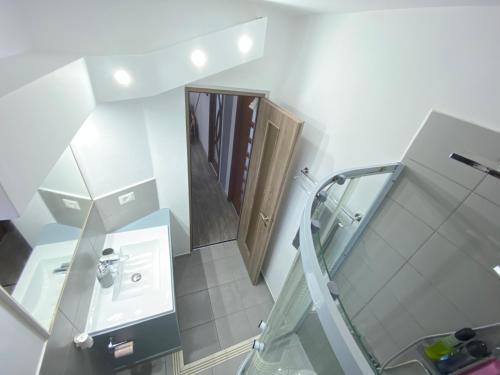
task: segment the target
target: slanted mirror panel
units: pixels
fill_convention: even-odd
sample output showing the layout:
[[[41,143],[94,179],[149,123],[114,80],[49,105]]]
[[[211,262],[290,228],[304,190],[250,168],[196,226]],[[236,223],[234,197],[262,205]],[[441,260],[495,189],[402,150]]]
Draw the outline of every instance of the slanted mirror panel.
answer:
[[[0,284],[24,310],[29,314],[44,328],[49,331],[72,259],[91,206],[91,199],[70,148],[68,147],[61,156],[34,195],[23,213],[15,220],[0,221]]]

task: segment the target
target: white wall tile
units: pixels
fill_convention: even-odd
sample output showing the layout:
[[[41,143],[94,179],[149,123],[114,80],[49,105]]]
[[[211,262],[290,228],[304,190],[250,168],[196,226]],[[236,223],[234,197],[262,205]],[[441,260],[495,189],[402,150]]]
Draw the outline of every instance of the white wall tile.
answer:
[[[439,232],[463,252],[473,258],[480,263],[487,269],[482,272],[494,273],[492,269],[495,265],[500,264],[500,207],[481,197],[475,194],[471,194],[466,200],[446,222],[440,227]]]
[[[389,245],[398,251],[401,255],[407,259],[417,250],[432,233],[432,229],[419,219],[411,214],[399,204],[387,198],[382,207],[375,217],[370,227],[381,236]]]
[[[371,311],[369,307],[365,307],[353,321],[353,323],[357,330],[361,335],[365,344],[371,352],[375,354],[378,360],[382,362],[398,351],[399,347],[392,339],[388,332]]]
[[[481,172],[449,158],[450,154],[454,152],[466,155],[474,156],[493,161],[500,159],[500,133],[467,122],[438,112],[433,110],[404,157],[409,157],[447,177],[469,189],[473,190],[485,175]]]
[[[424,222],[432,228],[436,229],[441,225],[454,209],[456,209],[469,193],[469,190],[428,168],[417,163],[411,159],[407,158],[403,162],[405,165],[402,175],[391,192],[390,197]]]
[[[380,291],[368,305],[368,306],[387,331],[392,339],[398,346],[400,348],[407,345],[412,341],[419,337],[423,336],[425,333],[424,329],[420,326],[414,318],[396,298],[389,289],[385,288],[381,291]]]
[[[159,203],[155,179],[151,179],[126,188],[108,195],[96,199],[95,203],[100,213],[107,232],[110,232],[126,225],[159,209]],[[118,197],[129,192],[134,192],[135,200],[123,205],[119,205]]]
[[[500,206],[500,180],[494,177],[488,175],[478,186],[474,192],[489,200]]]

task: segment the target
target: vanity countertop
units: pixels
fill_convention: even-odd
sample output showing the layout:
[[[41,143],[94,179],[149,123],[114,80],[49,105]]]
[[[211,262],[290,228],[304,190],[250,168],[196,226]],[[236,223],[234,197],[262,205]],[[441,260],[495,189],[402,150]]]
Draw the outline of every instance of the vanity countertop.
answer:
[[[95,280],[92,299],[87,320],[86,331],[92,334],[128,325],[136,321],[140,321],[174,311],[174,298],[172,276],[172,254],[169,227],[169,210],[159,210],[112,233],[106,235],[104,248],[112,248],[124,258],[115,267],[115,282],[110,288],[103,288],[97,279]]]

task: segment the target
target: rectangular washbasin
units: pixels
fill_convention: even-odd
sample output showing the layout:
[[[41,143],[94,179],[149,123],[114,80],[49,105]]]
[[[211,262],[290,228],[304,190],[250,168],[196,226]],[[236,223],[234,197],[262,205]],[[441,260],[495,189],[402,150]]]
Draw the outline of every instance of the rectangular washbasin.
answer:
[[[119,254],[121,259],[115,267],[115,277],[114,284],[108,288],[103,288],[96,278],[86,328],[87,333],[94,333],[104,331],[123,326],[161,314],[168,312],[173,310],[172,274],[169,233],[167,225],[151,228],[107,234],[103,248],[112,248]]]
[[[160,259],[160,241],[156,240],[150,240],[134,244],[122,246],[120,249],[120,255],[124,260],[119,262],[118,267],[118,272],[115,281],[113,291],[113,301],[128,299],[154,292],[160,290],[160,270],[161,266]]]

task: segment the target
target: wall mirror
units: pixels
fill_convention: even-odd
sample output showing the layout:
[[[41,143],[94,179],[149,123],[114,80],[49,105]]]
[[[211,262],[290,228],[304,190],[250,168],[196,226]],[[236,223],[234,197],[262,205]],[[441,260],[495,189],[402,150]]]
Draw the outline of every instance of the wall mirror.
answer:
[[[92,203],[91,199],[71,150],[68,146],[33,196],[29,204],[17,219],[0,222],[0,282],[5,291],[29,314],[45,329],[50,332],[52,323],[69,268]]]

